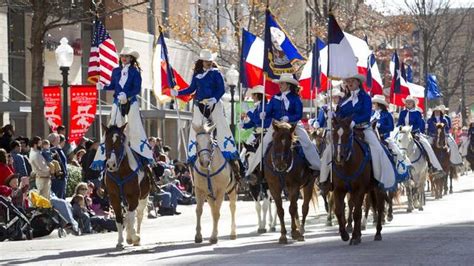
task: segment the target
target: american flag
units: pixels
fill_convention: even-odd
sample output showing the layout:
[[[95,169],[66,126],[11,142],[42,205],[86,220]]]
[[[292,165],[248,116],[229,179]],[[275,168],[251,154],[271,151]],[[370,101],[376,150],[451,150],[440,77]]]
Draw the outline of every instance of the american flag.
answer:
[[[117,50],[115,44],[106,30],[102,22],[98,20],[94,21],[95,29],[92,41],[90,55],[88,70],[88,81],[94,84],[96,84],[99,80],[102,84],[106,85],[110,84],[111,78],[112,70],[118,66],[118,57]]]

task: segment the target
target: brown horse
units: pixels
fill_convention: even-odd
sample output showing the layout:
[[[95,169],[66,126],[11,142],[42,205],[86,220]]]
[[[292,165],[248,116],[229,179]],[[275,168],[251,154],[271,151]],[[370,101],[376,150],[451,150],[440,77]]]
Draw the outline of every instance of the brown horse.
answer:
[[[349,241],[349,235],[346,230],[345,224],[344,205],[344,199],[347,193],[350,193],[350,199],[354,207],[353,209],[354,229],[352,233],[351,245],[358,245],[361,241],[361,230],[362,208],[365,194],[369,192],[374,193],[377,212],[377,231],[374,240],[378,241],[382,240],[381,229],[382,231],[382,220],[384,212],[384,192],[378,186],[377,182],[372,175],[372,166],[370,160],[370,155],[368,148],[364,149],[363,146],[366,145],[362,140],[363,136],[356,135],[350,125],[353,120],[349,117],[344,119],[333,118],[334,127],[332,132],[334,153],[333,154],[333,180],[335,207],[335,212],[338,222],[341,239],[344,241]]]
[[[148,196],[151,188],[150,177],[144,171],[139,159],[134,156],[129,146],[128,141],[124,133],[125,125],[118,127],[114,125],[109,128],[103,126],[105,133],[105,146],[106,162],[105,181],[106,190],[109,194],[110,202],[116,215],[116,221],[118,232],[118,242],[116,246],[119,250],[123,248],[123,234],[124,224],[127,231],[127,235],[126,239],[127,243],[135,246],[140,245],[140,231],[144,210],[147,205]],[[137,228],[135,231],[135,216],[137,219]],[[127,213],[122,213],[123,207]]]
[[[437,131],[432,144],[433,150],[439,161],[446,175],[437,178],[430,176],[433,191],[435,195],[435,199],[442,198],[444,189],[444,194],[448,194],[447,193],[448,188],[447,183],[448,174],[451,180],[451,194],[452,192],[452,179],[457,177],[456,168],[451,164],[450,159],[449,148],[447,144],[446,137],[445,129],[446,125],[443,123],[436,123],[436,129]]]
[[[286,186],[290,202],[289,210],[291,215],[291,235],[294,240],[304,241],[305,222],[309,209],[309,203],[313,195],[315,177],[302,156],[298,152],[296,146],[296,138],[294,134],[296,127],[284,122],[274,122],[272,124],[274,131],[272,138],[274,140],[267,150],[263,160],[265,168],[264,174],[268,184],[272,197],[274,198],[281,227],[281,235],[279,239],[279,243],[283,244],[287,243],[286,231],[284,219],[284,210],[282,204],[282,192]],[[302,188],[303,194],[302,217],[301,226],[299,222],[297,200],[298,200],[300,188]]]

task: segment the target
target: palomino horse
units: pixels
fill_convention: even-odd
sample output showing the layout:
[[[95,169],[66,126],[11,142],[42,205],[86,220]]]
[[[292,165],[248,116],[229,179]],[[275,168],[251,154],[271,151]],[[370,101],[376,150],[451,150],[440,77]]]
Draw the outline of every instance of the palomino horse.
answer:
[[[382,231],[382,221],[384,210],[384,192],[378,188],[378,184],[372,175],[372,167],[370,159],[370,152],[368,147],[362,148],[366,145],[362,140],[363,136],[356,136],[351,127],[352,118],[342,119],[334,118],[332,135],[334,143],[333,164],[333,180],[335,207],[335,212],[338,222],[341,239],[344,241],[349,241],[349,235],[346,230],[345,224],[344,205],[344,199],[347,193],[350,193],[350,199],[353,203],[353,209],[354,229],[352,233],[351,245],[358,245],[361,241],[361,230],[362,208],[365,194],[369,192],[374,193],[377,210],[377,231],[374,240],[378,241],[382,240],[381,229]],[[348,211],[352,211],[351,207]]]
[[[266,225],[267,217],[268,212],[269,218],[268,225],[269,231],[274,232],[276,231],[275,224],[276,226],[276,209],[272,214],[272,203],[273,199],[271,196],[269,189],[268,184],[265,179],[263,173],[263,168],[261,172],[260,167],[256,167],[256,169],[246,178],[248,183],[249,189],[250,194],[254,201],[257,214],[258,222],[258,233],[267,233]],[[244,161],[247,161],[249,157],[249,153],[256,152],[256,148],[249,144],[244,144],[246,151]]]
[[[296,145],[296,139],[294,133],[296,126],[283,122],[273,122],[272,124],[274,131],[272,138],[272,143],[267,150],[263,160],[265,168],[264,174],[269,186],[271,194],[275,201],[281,229],[281,235],[278,242],[282,244],[287,244],[286,229],[284,219],[284,210],[282,204],[282,192],[286,186],[290,202],[291,226],[291,235],[294,240],[304,241],[305,222],[309,209],[309,203],[313,196],[315,177],[305,161],[303,156],[298,152]],[[297,202],[299,195],[300,187],[303,191],[302,220],[300,225]]]
[[[210,206],[213,220],[213,228],[209,243],[214,244],[218,242],[218,224],[220,216],[220,209],[226,193],[229,197],[229,201],[231,214],[231,226],[230,239],[236,239],[236,234],[235,215],[237,196],[237,189],[238,183],[233,174],[231,167],[227,162],[218,146],[216,145],[212,135],[216,125],[199,125],[193,124],[192,126],[196,133],[196,144],[197,158],[193,168],[193,175],[195,188],[196,202],[196,215],[197,221],[196,228],[195,243],[202,243],[201,226],[201,219],[204,202],[207,200]]]
[[[140,231],[145,207],[147,206],[148,195],[151,188],[150,177],[143,171],[143,167],[138,158],[136,158],[129,146],[128,141],[124,133],[125,125],[118,127],[114,125],[108,128],[104,125],[105,137],[105,147],[106,161],[105,184],[107,193],[109,194],[110,202],[116,215],[116,221],[118,232],[118,239],[117,248],[123,249],[123,231],[124,221],[127,233],[126,240],[128,244],[132,244],[136,246],[140,244]],[[135,216],[137,219],[137,227],[135,231]],[[126,211],[125,215],[122,212],[122,206]]]
[[[433,189],[435,196],[435,200],[443,197],[443,188],[446,195],[448,189],[447,182],[448,174],[450,178],[450,193],[452,193],[452,180],[457,178],[456,168],[451,164],[450,159],[449,152],[449,148],[446,141],[446,136],[445,129],[446,125],[443,123],[436,123],[436,129],[437,131],[432,144],[433,150],[437,157],[446,175],[442,177],[438,178],[432,177],[432,183]]]
[[[412,166],[411,179],[407,180],[405,184],[408,202],[407,212],[411,212],[416,206],[421,212],[425,203],[424,187],[428,176],[428,170],[429,168],[428,163],[420,147],[415,142],[415,140],[412,134],[412,126],[400,127],[395,139],[397,145],[403,154],[407,156],[411,162]]]

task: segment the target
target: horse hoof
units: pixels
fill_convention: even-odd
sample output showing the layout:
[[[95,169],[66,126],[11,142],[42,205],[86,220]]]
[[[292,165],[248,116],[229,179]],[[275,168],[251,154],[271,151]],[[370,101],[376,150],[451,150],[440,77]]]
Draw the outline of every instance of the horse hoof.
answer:
[[[423,207],[418,207],[420,208],[417,210],[422,211],[425,209]]]
[[[296,240],[301,242],[304,241],[305,241],[305,237],[302,235],[300,235]]]
[[[296,232],[292,232],[291,235],[292,239],[294,240],[298,240],[301,236],[300,232],[298,231],[294,231]]]
[[[237,236],[235,235],[230,235],[230,240],[236,240],[237,238]]]
[[[393,220],[393,215],[388,215],[387,217],[387,221],[390,222]]]
[[[361,231],[365,231],[366,230],[366,226],[365,225],[361,225]]]
[[[352,238],[350,241],[349,245],[357,245],[361,243],[361,239],[359,238],[355,238],[357,239]]]
[[[209,243],[212,244],[217,244],[218,240],[217,238],[212,238],[212,236],[209,240]]]
[[[268,231],[264,228],[259,228],[257,232],[260,234],[265,233]]]
[[[344,241],[348,241],[350,238],[348,233],[347,232],[343,232],[342,234],[341,232],[341,239]]]
[[[382,241],[382,235],[380,234],[376,234],[374,238],[374,241]]]
[[[353,229],[352,225],[348,225],[347,227],[346,225],[346,231],[350,233],[350,231],[351,233]]]
[[[276,232],[276,227],[271,227],[270,230],[270,232]]]
[[[200,244],[198,243],[202,243],[203,239],[202,240],[202,236],[196,236],[195,239],[195,243]]]
[[[326,224],[326,226],[333,226],[333,225],[331,221],[327,221]]]
[[[120,243],[119,243],[116,245],[116,249],[119,250],[123,250],[124,249],[124,245]]]
[[[453,192],[452,188],[451,190],[450,188],[449,193],[452,194]]]
[[[412,209],[410,207],[408,210],[407,208],[407,213],[411,213],[412,211]]]
[[[279,239],[279,244],[288,244],[288,240],[287,240],[286,236],[281,236]]]
[[[133,244],[133,242],[131,238],[127,238],[126,241],[128,245],[129,243],[129,245]]]

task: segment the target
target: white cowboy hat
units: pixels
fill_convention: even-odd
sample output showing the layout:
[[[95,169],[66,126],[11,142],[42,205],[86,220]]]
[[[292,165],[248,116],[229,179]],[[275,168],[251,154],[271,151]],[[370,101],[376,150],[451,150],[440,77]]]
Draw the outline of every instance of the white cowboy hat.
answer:
[[[209,49],[202,49],[200,52],[199,56],[199,60],[208,61],[214,61],[216,57],[216,54],[212,53]]]
[[[432,112],[437,111],[442,111],[441,106],[435,106],[432,110]]]
[[[444,112],[449,111],[449,108],[448,108],[443,104],[438,106],[441,112],[442,110],[443,114]]]
[[[374,95],[374,97],[372,99],[372,103],[377,103],[385,105],[387,108],[389,105],[389,104],[386,100],[385,96],[383,95],[377,94],[379,95]]]
[[[272,81],[276,83],[280,83],[284,82],[289,83],[294,85],[299,86],[299,82],[293,77],[293,74],[289,73],[282,73],[279,79],[275,80]]]
[[[365,82],[366,78],[364,75],[359,74],[355,74],[355,75],[345,78],[344,79],[344,80],[351,79],[358,79],[361,83]]]
[[[332,91],[332,95],[333,97],[336,96],[343,98],[344,98],[345,94],[339,89],[337,88],[333,88]]]
[[[406,103],[406,101],[412,101],[416,104],[414,105],[418,105],[418,101],[419,102],[417,98],[413,97],[412,95],[408,95],[405,99],[402,99],[403,103]]]
[[[127,55],[135,57],[135,59],[138,59],[139,57],[139,53],[131,48],[129,47],[123,47],[123,48],[120,53],[120,55]]]
[[[333,89],[338,88],[340,88],[342,86],[343,82],[344,81],[338,80],[331,80],[332,87]]]
[[[248,89],[247,94],[249,96],[251,96],[251,94],[255,94],[258,93],[263,94],[265,93],[265,89],[264,86],[260,85],[255,85],[257,86],[252,87],[254,88]]]

